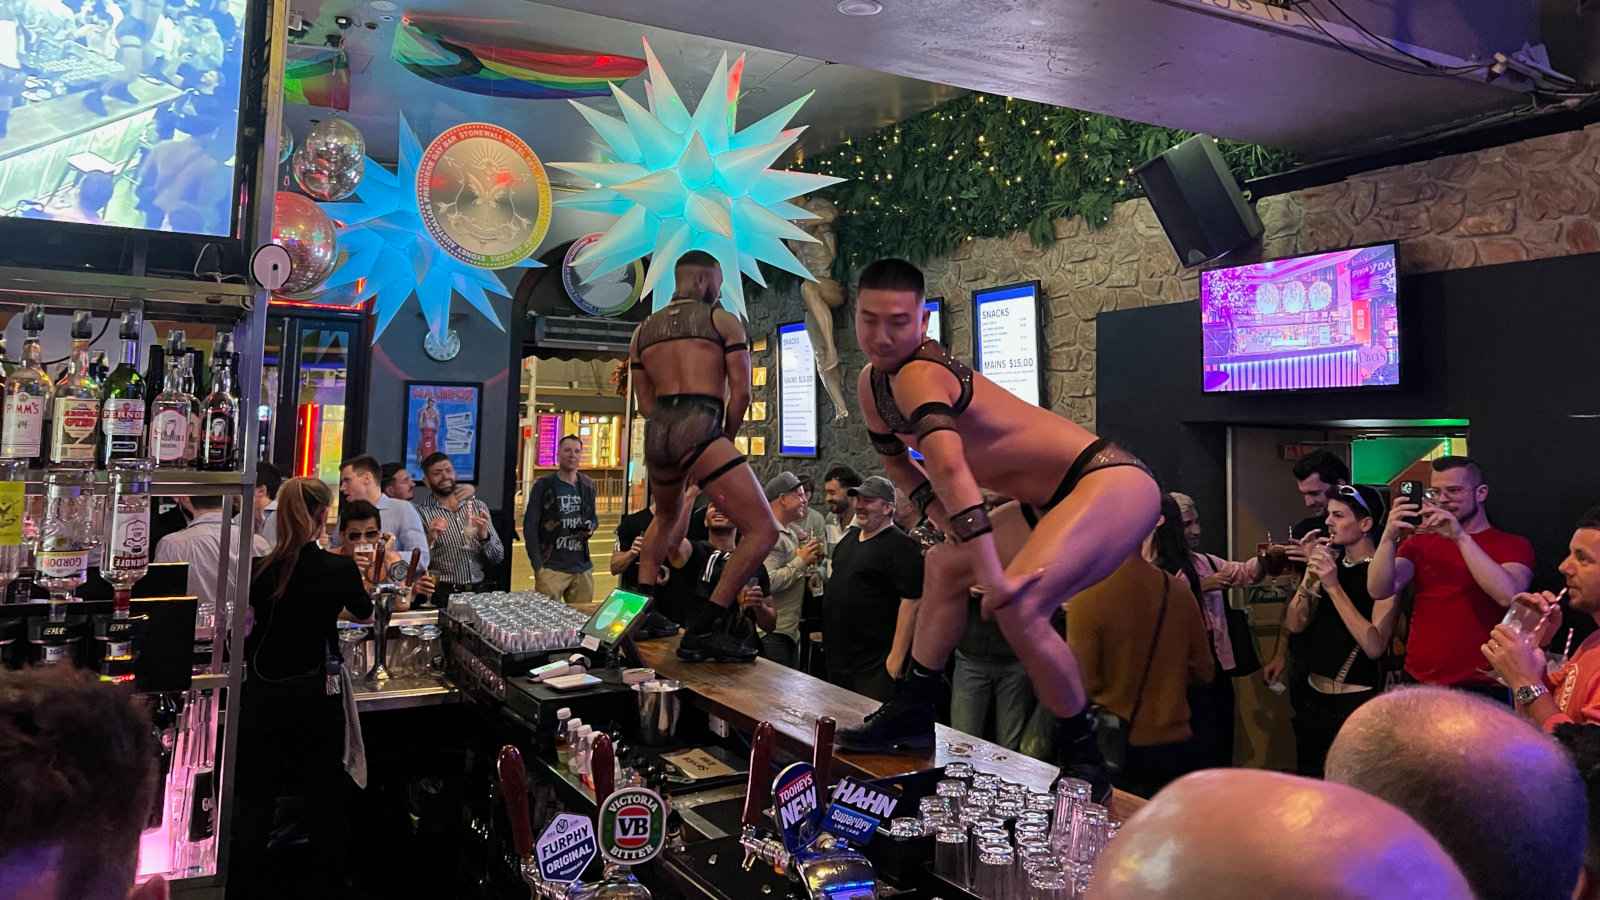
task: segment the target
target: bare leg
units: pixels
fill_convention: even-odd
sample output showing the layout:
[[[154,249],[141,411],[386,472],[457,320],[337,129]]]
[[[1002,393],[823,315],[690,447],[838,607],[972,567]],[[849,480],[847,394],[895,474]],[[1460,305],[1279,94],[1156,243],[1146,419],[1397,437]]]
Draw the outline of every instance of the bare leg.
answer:
[[[844,393],[840,363],[836,346],[831,308],[820,284],[802,283],[802,297],[805,308],[805,324],[809,339],[813,347],[816,367],[835,410],[836,420],[849,417],[849,410]],[[837,283],[829,281],[837,290]]]
[[[1061,718],[1080,712],[1085,701],[1079,669],[1067,643],[1048,623],[1056,608],[1072,596],[1106,578],[1129,557],[1154,526],[1159,513],[1159,490],[1149,475],[1129,466],[1091,472],[1063,503],[1042,518],[1032,536],[1007,565],[1007,576],[1016,577],[1041,570],[1044,574],[995,614],[999,625],[1027,671],[1040,702]]]
[[[710,599],[715,604],[725,609],[732,607],[738,593],[762,564],[778,537],[778,524],[752,469],[744,462],[703,485],[703,490],[734,523],[739,533],[738,545],[727,563]],[[706,449],[691,469],[690,478],[697,481],[716,471],[739,456],[731,441],[721,437]]]
[[[670,549],[667,545],[672,523],[676,522],[683,504],[685,482],[681,480],[675,483],[652,482],[654,492],[655,512],[645,534],[640,551],[638,582],[642,588],[650,589],[656,586],[662,562]]]
[[[976,577],[966,554],[959,545],[948,543],[931,548],[925,558],[924,581],[925,588],[918,617],[912,656],[919,665],[931,670],[942,670],[963,635],[967,621],[970,590],[976,585]],[[997,547],[1002,563],[1012,559],[1030,538],[1030,529],[1018,503],[1010,502],[997,507],[990,515],[995,530]]]

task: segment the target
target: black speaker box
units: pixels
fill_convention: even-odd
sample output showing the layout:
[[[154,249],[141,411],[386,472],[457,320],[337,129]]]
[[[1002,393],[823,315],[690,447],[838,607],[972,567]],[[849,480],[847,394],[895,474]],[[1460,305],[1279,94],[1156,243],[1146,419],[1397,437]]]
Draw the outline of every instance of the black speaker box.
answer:
[[[1245,199],[1212,138],[1199,134],[1140,166],[1136,174],[1180,260],[1187,266],[1200,265],[1253,242],[1261,235],[1263,227],[1254,210]]]

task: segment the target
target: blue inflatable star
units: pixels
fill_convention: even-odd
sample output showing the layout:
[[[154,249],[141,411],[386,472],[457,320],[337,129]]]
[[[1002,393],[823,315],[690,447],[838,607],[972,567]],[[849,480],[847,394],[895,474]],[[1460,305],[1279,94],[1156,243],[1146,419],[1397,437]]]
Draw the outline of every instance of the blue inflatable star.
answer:
[[[416,174],[423,150],[403,114],[400,120],[398,173],[392,173],[368,157],[355,200],[318,204],[340,225],[339,244],[344,257],[319,290],[326,292],[355,286],[353,302],[374,298],[374,343],[414,292],[431,332],[441,339],[447,332],[452,295],[458,293],[502,331],[506,330],[487,295],[512,296],[495,272],[466,264],[442,250],[426,231],[420,214],[416,190]],[[541,267],[536,260],[529,258],[513,264],[512,268]]]

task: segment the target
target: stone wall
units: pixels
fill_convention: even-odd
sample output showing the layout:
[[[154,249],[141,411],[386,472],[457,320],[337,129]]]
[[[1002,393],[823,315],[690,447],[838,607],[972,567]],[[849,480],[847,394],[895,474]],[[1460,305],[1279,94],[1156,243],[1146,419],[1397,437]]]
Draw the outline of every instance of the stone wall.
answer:
[[[1265,228],[1260,248],[1235,260],[1241,262],[1387,240],[1400,240],[1402,270],[1412,274],[1600,251],[1600,130],[1599,126],[1476,152],[1362,174],[1335,184],[1262,199],[1256,206]],[[1092,429],[1095,425],[1096,315],[1103,311],[1193,300],[1198,294],[1198,271],[1181,267],[1147,200],[1119,203],[1104,226],[1091,230],[1077,217],[1055,222],[1056,243],[1036,248],[1025,234],[969,241],[947,256],[925,263],[929,296],[944,297],[946,328],[956,355],[971,359],[971,292],[980,288],[1038,279],[1046,300],[1042,313],[1048,345],[1047,397],[1052,408]],[[822,454],[818,464],[767,457],[753,461],[764,477],[783,468],[819,473],[839,461],[865,472],[878,469],[857,414],[822,428]],[[765,293],[751,301],[753,334],[771,336],[777,323],[802,318],[798,290]],[[847,308],[836,313],[836,328],[848,388],[863,365]],[[773,417],[746,430],[767,435],[769,447],[776,447],[776,382],[764,392],[773,404]],[[826,394],[818,393],[824,424],[833,416]],[[756,365],[772,365],[771,345]]]

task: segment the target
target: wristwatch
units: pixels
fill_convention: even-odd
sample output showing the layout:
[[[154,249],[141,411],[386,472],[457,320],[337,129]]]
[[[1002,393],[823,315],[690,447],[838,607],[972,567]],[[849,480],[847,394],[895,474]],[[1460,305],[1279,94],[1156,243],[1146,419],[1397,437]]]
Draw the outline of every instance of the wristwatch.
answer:
[[[1549,693],[1547,688],[1542,684],[1533,684],[1519,687],[1514,691],[1514,702],[1517,707],[1526,707]]]

